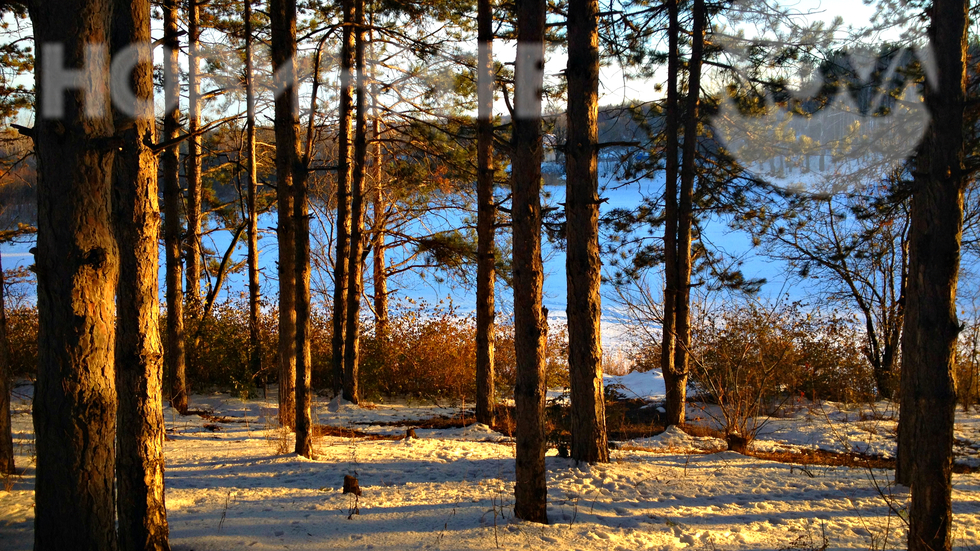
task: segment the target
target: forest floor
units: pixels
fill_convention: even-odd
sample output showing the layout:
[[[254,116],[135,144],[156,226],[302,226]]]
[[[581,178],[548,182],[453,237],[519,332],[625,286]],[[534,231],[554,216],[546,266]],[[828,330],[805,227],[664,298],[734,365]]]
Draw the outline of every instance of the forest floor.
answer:
[[[287,549],[466,550],[504,549],[621,550],[701,548],[710,550],[749,549],[792,550],[905,548],[908,490],[890,483],[894,471],[870,466],[844,466],[833,458],[875,458],[869,465],[887,465],[895,450],[896,413],[890,404],[793,403],[768,420],[746,456],[725,450],[725,441],[709,436],[693,436],[674,428],[656,436],[617,443],[609,464],[587,466],[547,453],[548,526],[513,519],[514,440],[483,425],[437,429],[415,429],[418,438],[405,439],[406,422],[460,415],[460,408],[415,403],[371,404],[366,407],[322,400],[315,405],[315,422],[330,427],[314,440],[317,457],[311,461],[293,454],[290,434],[276,426],[275,396],[248,400],[217,393],[191,396],[191,406],[202,414],[180,416],[166,408],[166,498],[172,548],[178,551]],[[23,384],[14,389],[13,422],[17,464],[23,471],[0,487],[0,550],[31,550],[33,525],[34,446],[30,406],[31,387]],[[953,475],[954,549],[978,551],[980,543],[980,414],[957,411],[957,474]],[[657,401],[660,388],[652,373],[610,379],[642,398]],[[691,404],[688,420],[692,426],[713,424],[713,408]],[[358,499],[341,491],[346,474],[356,475],[363,493]],[[762,457],[793,459],[798,463],[777,462]]]

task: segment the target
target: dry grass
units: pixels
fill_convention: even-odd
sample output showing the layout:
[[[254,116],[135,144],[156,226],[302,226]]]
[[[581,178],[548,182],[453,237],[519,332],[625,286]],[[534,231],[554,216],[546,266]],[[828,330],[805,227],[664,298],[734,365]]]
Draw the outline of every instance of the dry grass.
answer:
[[[720,430],[700,425],[686,423],[678,426],[680,429],[687,434],[694,437],[711,437],[724,440],[725,436],[724,432]]]

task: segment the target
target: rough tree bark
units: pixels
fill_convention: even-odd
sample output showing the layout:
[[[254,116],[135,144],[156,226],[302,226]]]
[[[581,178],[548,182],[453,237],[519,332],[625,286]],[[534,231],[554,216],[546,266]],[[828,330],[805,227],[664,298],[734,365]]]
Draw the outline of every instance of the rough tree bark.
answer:
[[[129,551],[146,550],[169,551],[167,518],[164,500],[164,424],[162,406],[163,353],[159,335],[159,312],[158,289],[159,258],[158,245],[159,216],[156,156],[148,145],[154,143],[153,76],[149,0],[115,0],[110,50],[114,54],[128,47],[138,47],[138,62],[127,81],[137,101],[115,113],[116,137],[123,144],[115,157],[113,169],[113,222],[119,254],[117,293],[115,359],[118,402],[116,445],[116,482],[119,549]]]
[[[375,185],[375,191],[372,208],[373,214],[373,233],[372,240],[373,270],[372,274],[374,295],[373,299],[375,315],[375,336],[379,343],[385,343],[389,335],[389,306],[387,278],[387,255],[385,226],[386,220],[385,214],[387,207],[382,179],[382,172],[381,165],[382,157],[380,140],[375,142],[374,147],[372,172]],[[380,126],[379,121],[376,117],[373,123],[374,130],[372,134],[379,137]]]
[[[902,343],[901,410],[899,441],[907,447],[899,448],[900,455],[912,455],[911,473],[899,473],[911,483],[911,498],[908,549],[915,551],[924,550],[937,551],[951,549],[951,484],[953,431],[956,393],[954,376],[956,341],[960,330],[955,305],[962,235],[963,195],[966,180],[964,170],[964,117],[968,15],[968,0],[936,0],[933,4],[929,34],[935,56],[937,82],[927,84],[925,99],[933,119],[918,158],[914,194],[912,198],[908,298]]]
[[[244,9],[246,50],[245,54],[246,88],[247,170],[248,174],[247,199],[248,208],[247,241],[247,256],[249,291],[249,358],[250,372],[254,376],[261,371],[261,344],[259,330],[260,287],[258,257],[257,195],[258,191],[255,120],[255,99],[253,62],[252,57],[253,43],[252,10],[251,0],[244,0]]]
[[[515,517],[528,521],[548,523],[545,454],[546,448],[544,418],[545,392],[545,347],[547,335],[547,312],[542,306],[543,268],[541,254],[541,215],[540,198],[542,149],[541,122],[541,91],[543,84],[545,5],[544,0],[517,0],[518,49],[515,71],[515,115],[514,119],[512,165],[514,246],[513,250],[516,369],[517,373],[514,393],[516,410],[516,456]]]
[[[190,135],[187,141],[187,154],[185,160],[185,174],[187,185],[186,210],[187,228],[185,237],[186,287],[186,295],[191,316],[195,318],[199,317],[202,301],[200,287],[202,272],[202,254],[200,246],[201,216],[201,138],[198,134],[200,127],[201,104],[200,97],[200,62],[198,53],[200,34],[200,6],[204,3],[200,0],[187,0],[188,66],[188,131]]]
[[[495,240],[496,206],[494,199],[493,132],[493,95],[494,87],[492,5],[490,0],[478,0],[478,13],[477,17],[478,35],[477,89],[478,97],[477,138],[477,240],[476,365],[476,418],[478,422],[493,426],[495,419],[495,360],[494,353],[496,333],[495,318],[495,269],[496,253]]]
[[[350,223],[350,243],[348,264],[346,327],[344,333],[344,375],[343,398],[355,404],[359,402],[359,387],[358,383],[359,357],[360,302],[363,289],[364,239],[363,185],[367,150],[366,127],[366,83],[364,67],[364,54],[365,42],[363,0],[355,0],[355,62],[357,97],[355,115],[354,166],[351,180]]]
[[[165,360],[171,383],[170,394],[171,406],[183,415],[187,414],[188,406],[186,387],[186,360],[183,315],[183,291],[181,249],[181,197],[179,177],[179,145],[175,144],[165,149],[161,155],[164,207],[164,236],[166,261],[166,298],[167,312],[166,327],[167,351]],[[178,0],[166,0],[163,5],[164,25],[164,37],[165,105],[174,106],[165,113],[163,125],[164,141],[175,140],[178,136],[180,125],[180,115],[178,107],[180,92],[178,56],[179,52],[178,25]]]
[[[374,140],[372,156],[372,177],[374,188],[372,211],[373,215],[372,254],[373,279],[375,323],[375,339],[384,347],[389,334],[389,307],[387,278],[386,219],[385,187],[382,178],[381,112],[379,101],[380,87],[378,81],[376,57],[374,42],[373,30],[369,30],[369,42],[371,46],[371,72],[372,136]],[[372,13],[371,28],[374,23]]]
[[[117,405],[114,359],[114,321],[118,257],[110,221],[111,201],[111,171],[115,149],[108,146],[114,131],[109,95],[108,45],[112,0],[43,0],[28,4],[37,46],[63,46],[64,59],[38,54],[35,67],[38,119],[33,133],[38,164],[38,228],[36,261],[39,321],[39,358],[34,403],[36,462],[34,550],[116,550],[116,512],[114,495],[116,412]],[[53,83],[45,71],[84,68],[91,94],[78,89],[45,97]],[[99,52],[86,66],[85,51],[90,44]],[[63,115],[54,114],[63,105]]]
[[[13,474],[15,470],[10,409],[12,375],[10,363],[10,349],[7,328],[3,264],[0,263],[0,474]]]
[[[294,217],[295,199],[294,167],[295,159],[293,151],[288,144],[296,142],[296,134],[292,126],[294,105],[282,100],[286,94],[280,94],[275,101],[275,115],[277,194],[277,234],[279,254],[278,266],[279,286],[279,336],[278,349],[279,371],[279,419],[283,426],[295,427],[296,419],[295,387],[297,382],[296,291],[297,282],[296,263],[296,241]],[[271,58],[274,67],[278,68],[292,61],[295,50],[295,4],[289,0],[276,0],[269,3],[271,35]],[[276,82],[277,90],[285,90],[286,83]],[[289,5],[293,6],[293,17],[290,18]],[[277,77],[281,78],[281,72],[276,72]]]
[[[568,59],[566,74],[569,100],[567,108],[566,181],[567,244],[566,263],[567,282],[568,356],[571,402],[571,458],[591,463],[609,461],[605,419],[605,407],[602,375],[601,318],[601,260],[599,256],[598,224],[599,206],[597,162],[598,144],[598,94],[599,72],[598,33],[598,0],[570,0],[567,19]]]
[[[686,387],[675,375],[674,367],[676,340],[675,328],[677,249],[677,228],[678,206],[677,202],[679,111],[677,85],[679,69],[678,56],[678,0],[669,0],[668,5],[668,39],[667,84],[664,135],[665,139],[664,248],[664,285],[661,360],[661,369],[666,389],[666,424],[671,425],[683,424],[685,418]]]
[[[341,4],[343,12],[343,26],[340,58],[341,70],[340,77],[337,198],[336,247],[334,273],[332,360],[334,395],[342,395],[344,388],[344,361],[348,284],[348,260],[350,253],[351,209],[350,198],[353,174],[354,110],[354,82],[352,73],[355,63],[355,0],[343,0]]]
[[[698,129],[700,78],[704,44],[705,14],[704,0],[694,0],[692,8],[692,28],[691,55],[688,65],[688,87],[684,126],[684,139],[682,149],[682,163],[680,169],[680,194],[677,209],[677,231],[675,263],[676,270],[673,305],[674,315],[674,356],[670,385],[677,396],[677,402],[668,408],[668,423],[675,424],[683,423],[685,419],[686,390],[689,372],[689,351],[691,335],[690,320],[690,283],[692,271],[691,249],[693,216],[693,194],[696,171],[696,151],[698,140]]]
[[[292,190],[292,220],[293,258],[284,257],[280,246],[280,264],[293,263],[293,307],[295,314],[294,343],[292,349],[295,365],[295,407],[296,453],[306,457],[312,457],[312,428],[311,411],[309,322],[310,304],[309,220],[306,182],[307,171],[300,161],[298,90],[295,62],[296,46],[296,0],[272,0],[269,5],[272,33],[272,57],[276,72],[278,94],[275,100],[275,114],[277,170],[288,176]]]

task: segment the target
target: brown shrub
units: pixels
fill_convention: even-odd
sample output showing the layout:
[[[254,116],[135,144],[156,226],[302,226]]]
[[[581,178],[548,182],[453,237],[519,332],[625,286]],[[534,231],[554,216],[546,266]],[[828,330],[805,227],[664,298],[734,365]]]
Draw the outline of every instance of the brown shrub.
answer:
[[[396,309],[390,318],[388,338],[382,343],[369,332],[363,338],[363,361],[361,365],[361,384],[366,396],[406,396],[420,399],[449,400],[458,403],[475,400],[475,320],[473,314],[459,315],[451,305],[440,304],[433,306],[420,302]],[[512,395],[516,372],[512,322],[504,321],[497,326],[495,353],[495,381],[498,400]],[[546,373],[548,388],[563,388],[568,386],[567,353],[567,329],[563,326],[551,329],[548,336]]]
[[[8,309],[6,313],[8,338],[10,345],[10,368],[12,376],[34,378],[37,370],[38,354],[38,314],[36,306],[28,305]]]
[[[568,349],[568,340],[567,325],[551,325],[547,336],[546,347],[546,386],[550,389],[560,389],[569,387],[569,379],[567,359]],[[513,320],[506,320],[498,325],[495,355],[498,392],[504,396],[512,396],[514,385],[516,381],[516,357],[514,345],[514,329]]]
[[[260,367],[254,370],[249,362],[248,302],[244,294],[215,305],[209,316],[199,321],[185,314],[185,331],[187,347],[187,382],[192,389],[199,390],[212,388],[231,389],[246,396],[254,396],[258,387],[278,381],[278,310],[274,307],[260,309],[259,325]],[[315,309],[311,314],[310,328],[312,381],[313,387],[330,386],[330,344],[332,329],[329,316]],[[161,337],[165,336],[165,310],[160,317]]]
[[[472,400],[475,395],[475,324],[471,317],[458,316],[451,305],[447,307],[440,305],[432,307],[423,302],[410,307],[398,309],[390,318],[388,338],[380,340],[369,334],[362,338],[363,361],[360,367],[361,384],[366,396],[404,396],[428,399]]]
[[[870,369],[859,348],[860,336],[847,320],[834,313],[823,315],[815,310],[804,312],[799,302],[766,307],[756,304],[749,304],[706,316],[705,321],[697,327],[693,340],[692,375],[694,382],[720,406],[726,434],[736,434],[750,442],[766,416],[775,412],[782,403],[796,396],[839,401],[869,400],[873,395],[873,380]]]

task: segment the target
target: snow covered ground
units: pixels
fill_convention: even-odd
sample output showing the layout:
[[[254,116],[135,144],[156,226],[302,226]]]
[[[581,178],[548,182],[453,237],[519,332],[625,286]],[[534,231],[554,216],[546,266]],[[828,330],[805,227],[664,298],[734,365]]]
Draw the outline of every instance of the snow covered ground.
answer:
[[[675,429],[652,438],[627,443],[613,452],[610,464],[590,466],[557,457],[553,449],[548,455],[549,526],[513,520],[514,449],[512,440],[478,425],[459,429],[417,430],[418,440],[372,440],[324,436],[316,439],[316,460],[278,453],[284,433],[274,428],[275,399],[243,401],[224,394],[191,396],[192,408],[210,410],[219,418],[181,417],[166,409],[167,504],[173,549],[180,551],[259,549],[430,549],[463,550],[505,549],[622,550],[699,548],[722,549],[889,549],[904,548],[906,490],[889,485],[890,471],[840,467],[788,465],[722,451],[721,440],[691,437]],[[894,454],[894,414],[883,404],[861,408],[824,404],[790,409],[766,425],[756,447],[762,449],[868,450],[885,455]],[[0,491],[0,550],[31,549],[33,513],[33,453],[29,387],[20,386],[14,398],[13,418],[18,465],[27,469]],[[415,404],[385,404],[369,409],[322,401],[316,405],[316,422],[381,434],[402,435],[405,427],[358,424],[429,418],[459,410]],[[954,474],[955,549],[980,551],[980,474]],[[980,415],[957,411],[960,463],[980,465]],[[655,376],[631,374],[617,380],[639,395],[658,398]],[[344,475],[357,473],[364,494],[355,503],[341,492]],[[711,409],[691,408],[690,419],[710,420]]]

